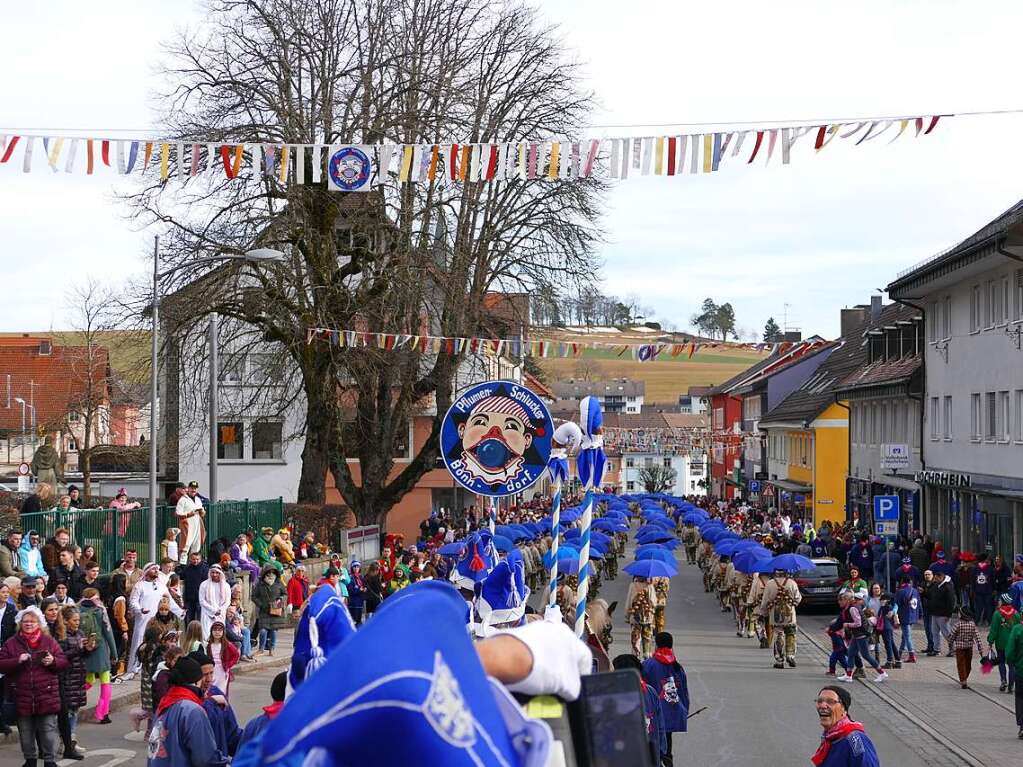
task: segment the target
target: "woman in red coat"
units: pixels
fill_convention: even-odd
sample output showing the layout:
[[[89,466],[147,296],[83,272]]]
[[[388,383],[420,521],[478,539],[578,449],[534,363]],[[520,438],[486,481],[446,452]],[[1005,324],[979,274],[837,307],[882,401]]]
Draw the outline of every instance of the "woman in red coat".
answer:
[[[207,656],[213,659],[214,667],[212,684],[220,689],[225,697],[229,697],[229,686],[232,676],[231,671],[240,659],[240,651],[225,637],[225,625],[222,621],[218,620],[211,625],[209,641],[205,649]]]
[[[302,607],[305,603],[309,596],[310,583],[305,571],[305,565],[299,565],[293,573],[288,583],[287,587],[288,605],[292,607],[293,613],[297,616],[300,612]]]
[[[56,751],[58,731],[58,715],[61,709],[59,673],[69,665],[57,641],[44,632],[44,618],[37,607],[28,607],[15,616],[19,631],[0,648],[0,671],[7,682],[10,695],[16,705],[20,743],[25,761],[34,764],[40,755],[46,765],[56,764]]]

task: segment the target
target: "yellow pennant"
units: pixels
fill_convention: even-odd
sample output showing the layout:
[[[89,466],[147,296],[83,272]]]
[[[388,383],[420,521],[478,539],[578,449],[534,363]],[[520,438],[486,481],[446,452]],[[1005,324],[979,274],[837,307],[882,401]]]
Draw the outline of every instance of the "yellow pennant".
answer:
[[[663,163],[664,147],[665,141],[664,137],[657,137],[655,141],[655,153],[654,160],[655,170],[654,168],[655,175],[663,175],[664,168]]]
[[[284,145],[281,150],[279,176],[279,180],[281,184],[286,184],[288,179],[289,160],[290,152],[290,146]]]
[[[409,179],[413,156],[413,148],[410,144],[403,147],[403,152],[398,182],[407,182]]]
[[[704,134],[703,139],[703,172],[708,173],[712,171],[713,163],[713,134]]]
[[[559,170],[560,142],[552,142],[551,147],[549,164],[548,179],[557,179]]]
[[[165,142],[160,144],[160,177],[162,181],[166,181],[169,174],[169,166],[170,144]]]

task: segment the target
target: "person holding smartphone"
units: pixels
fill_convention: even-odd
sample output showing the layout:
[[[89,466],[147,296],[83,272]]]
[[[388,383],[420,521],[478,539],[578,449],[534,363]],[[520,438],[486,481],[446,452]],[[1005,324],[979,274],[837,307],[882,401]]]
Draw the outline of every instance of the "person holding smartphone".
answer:
[[[4,676],[16,706],[20,745],[26,762],[35,764],[38,757],[42,757],[44,765],[55,765],[58,728],[58,715],[61,710],[59,672],[68,667],[68,662],[57,641],[44,632],[45,620],[37,607],[28,607],[15,616],[19,631],[0,648],[0,671]]]

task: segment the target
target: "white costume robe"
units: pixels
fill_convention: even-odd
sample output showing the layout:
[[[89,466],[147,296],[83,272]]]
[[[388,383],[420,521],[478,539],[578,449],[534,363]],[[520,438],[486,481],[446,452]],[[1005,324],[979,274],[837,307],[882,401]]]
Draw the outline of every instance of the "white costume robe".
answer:
[[[127,662],[128,672],[137,673],[141,665],[137,658],[137,651],[143,640],[148,623],[158,610],[161,599],[166,596],[170,599],[170,609],[174,614],[183,619],[184,613],[170,596],[167,586],[158,578],[152,581],[143,578],[133,587],[128,603],[128,608],[134,620],[134,627]]]
[[[231,588],[222,574],[220,582],[215,582],[210,578],[200,584],[199,591],[200,618],[205,640],[209,639],[211,625],[218,620],[226,624],[227,609],[230,603]]]
[[[187,563],[189,552],[201,552],[201,548],[205,538],[205,529],[203,517],[193,513],[203,508],[201,501],[197,498],[192,498],[185,494],[180,497],[176,505],[175,512],[179,526],[182,531],[182,541],[180,547],[179,563],[183,564]]]

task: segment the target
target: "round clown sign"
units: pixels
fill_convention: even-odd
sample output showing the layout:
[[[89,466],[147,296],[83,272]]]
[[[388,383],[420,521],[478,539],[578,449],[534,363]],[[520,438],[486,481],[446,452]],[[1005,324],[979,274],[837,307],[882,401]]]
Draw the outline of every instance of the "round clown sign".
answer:
[[[550,456],[553,422],[547,407],[539,397],[526,387],[507,381],[493,381],[476,385],[466,390],[453,402],[442,423],[441,438],[442,455],[449,472],[459,483],[472,492],[488,496],[503,496],[521,492],[535,483],[544,473]]]

